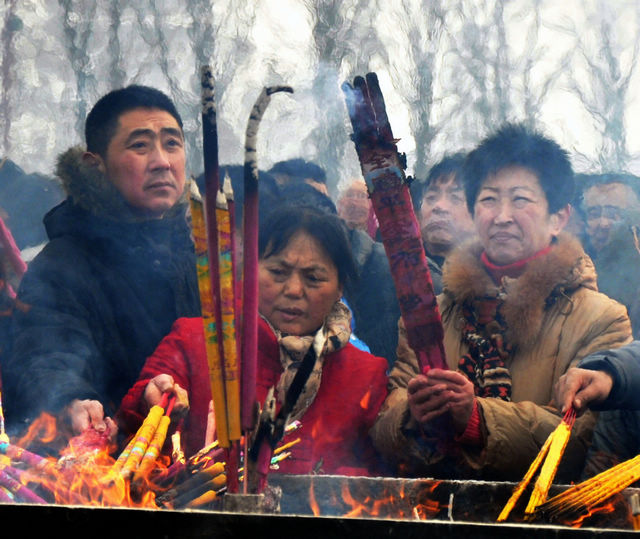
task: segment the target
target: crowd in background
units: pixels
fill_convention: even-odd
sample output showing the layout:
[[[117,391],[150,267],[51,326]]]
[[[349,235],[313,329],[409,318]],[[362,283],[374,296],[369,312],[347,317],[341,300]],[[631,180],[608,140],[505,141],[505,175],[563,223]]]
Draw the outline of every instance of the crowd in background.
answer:
[[[427,177],[411,179],[410,191],[442,317],[449,370],[421,371],[407,338],[391,271],[364,179],[342,178],[340,192],[330,195],[323,165],[295,158],[260,172],[260,399],[276,386],[280,404],[309,425],[297,459],[282,468],[297,473],[395,474],[518,479],[562,416],[553,391],[569,370],[593,354],[629,344],[640,326],[640,272],[640,178],[620,171],[574,175],[567,153],[552,140],[535,131],[509,123],[466,152],[451,153],[433,165]],[[152,105],[128,105],[117,114],[115,127],[97,143],[87,140],[88,150],[70,149],[57,165],[67,198],[45,216],[49,240],[41,233],[41,208],[13,209],[9,194],[2,201],[0,287],[1,358],[9,395],[18,395],[8,410],[25,418],[45,409],[66,413],[77,430],[102,421],[103,410],[132,433],[162,391],[187,391],[191,407],[194,451],[202,444],[210,395],[192,374],[205,367],[193,255],[184,216],[184,151],[180,116],[162,97]],[[174,196],[160,209],[128,187],[129,164],[116,153],[127,154],[125,123],[151,125],[152,143],[169,136],[167,169],[178,170]],[[597,417],[583,409],[560,478],[574,481],[583,471]],[[238,209],[243,205],[243,166],[220,166],[221,175],[230,177]],[[310,372],[296,401],[286,400],[305,361]],[[13,173],[14,189],[23,189],[13,164],[4,164],[0,175]],[[239,211],[235,224],[241,249],[242,219]],[[52,206],[65,197],[52,188]],[[152,186],[165,196],[166,184]],[[86,402],[101,402],[98,415],[93,407]],[[144,116],[158,110],[161,118]],[[203,188],[203,176],[194,181]]]

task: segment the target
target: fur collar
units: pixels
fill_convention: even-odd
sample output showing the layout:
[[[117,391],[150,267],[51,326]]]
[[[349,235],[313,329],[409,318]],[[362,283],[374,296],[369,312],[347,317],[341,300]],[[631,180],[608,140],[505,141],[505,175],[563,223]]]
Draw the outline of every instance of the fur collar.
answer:
[[[566,233],[561,233],[549,253],[531,261],[522,275],[516,279],[504,278],[500,286],[495,284],[480,261],[480,255],[483,249],[477,239],[466,243],[457,248],[446,260],[443,273],[444,294],[453,304],[460,303],[479,297],[500,297],[504,300],[502,311],[507,327],[506,335],[507,341],[513,345],[530,344],[538,335],[542,325],[544,311],[563,296],[567,297],[580,286],[597,291],[596,275],[593,263],[576,238]]]
[[[62,185],[67,195],[72,198],[74,204],[80,206],[94,215],[120,221],[133,222],[146,220],[135,213],[112,183],[95,167],[88,166],[83,162],[82,157],[85,150],[81,147],[76,146],[61,154],[58,158],[56,169],[56,175],[61,179]],[[180,199],[165,216],[169,217],[185,211],[187,200],[186,195],[189,191],[188,182]]]

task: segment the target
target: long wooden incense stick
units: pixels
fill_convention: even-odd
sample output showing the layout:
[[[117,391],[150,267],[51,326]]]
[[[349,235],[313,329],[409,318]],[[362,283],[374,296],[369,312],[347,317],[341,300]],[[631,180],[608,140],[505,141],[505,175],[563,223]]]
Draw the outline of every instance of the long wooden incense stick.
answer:
[[[204,212],[202,200],[197,192],[197,187],[193,184],[190,199],[192,231],[196,254],[198,281],[204,330],[206,355],[208,364],[208,373],[213,403],[213,411],[215,418],[217,438],[223,446],[227,447],[229,442],[223,367],[218,338],[217,322],[210,276],[209,255],[207,245]]]
[[[229,440],[236,441],[241,439],[240,391],[235,322],[236,318],[232,255],[231,228],[230,216],[226,196],[219,190],[216,205],[216,213],[218,224],[220,296],[222,333],[222,342],[224,357],[225,389]]]
[[[259,222],[258,197],[257,135],[259,126],[265,111],[270,102],[272,94],[279,92],[293,92],[293,88],[286,86],[277,86],[263,89],[252,109],[247,125],[245,139],[244,187],[243,226],[243,283],[242,298],[243,302],[242,317],[242,363],[241,367],[242,377],[241,385],[242,427],[245,432],[251,431],[255,425],[256,385],[258,322],[258,226]]]
[[[218,153],[217,120],[213,74],[211,66],[203,66],[201,72],[203,145],[205,188],[204,220],[199,222],[200,226],[204,221],[204,226],[208,257],[206,267],[209,279],[209,287],[207,291],[204,275],[198,275],[201,303],[205,334],[206,349],[218,437],[221,446],[228,448],[230,444],[226,397],[224,390],[225,375],[222,342],[218,231],[216,208],[217,195],[220,189]],[[198,267],[199,271],[205,271],[204,264]],[[200,260],[204,256],[204,252],[199,252]]]

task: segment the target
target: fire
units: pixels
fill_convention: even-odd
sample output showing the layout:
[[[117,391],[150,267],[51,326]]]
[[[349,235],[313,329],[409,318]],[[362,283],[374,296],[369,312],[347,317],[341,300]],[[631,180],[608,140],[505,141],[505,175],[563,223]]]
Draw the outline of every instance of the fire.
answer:
[[[349,479],[343,479],[338,486],[319,478],[314,478],[310,480],[309,493],[309,505],[314,516],[318,516],[322,514],[338,515],[344,518],[404,519],[428,519],[437,518],[449,506],[431,497],[434,491],[441,482],[437,481],[429,484],[420,491],[416,500],[406,495],[404,484],[384,486],[381,490],[366,478],[360,478],[362,482],[356,481],[351,488]],[[318,492],[322,492],[323,503],[322,508],[318,500]]]
[[[609,503],[596,507],[590,508],[586,508],[586,512],[575,520],[565,523],[574,528],[579,528],[583,525],[584,521],[598,514],[607,514],[612,513],[617,509],[613,503]]]
[[[371,396],[371,390],[369,390],[363,397],[360,402],[360,406],[363,410],[367,410],[368,409]]]
[[[315,497],[313,478],[310,482],[309,499],[310,507],[312,512],[314,516],[319,516],[320,514],[320,509]]]
[[[69,505],[110,506],[146,508],[157,507],[155,503],[156,492],[151,488],[150,475],[140,478],[134,489],[130,481],[111,473],[115,460],[110,454],[115,448],[108,438],[108,434],[89,429],[79,436],[70,438],[65,425],[59,426],[56,418],[48,414],[42,414],[30,427],[17,444],[7,444],[4,450],[5,456],[1,467],[8,479],[16,479],[20,482],[12,488],[17,501],[22,500],[38,503],[53,503]],[[24,448],[29,448],[56,455],[43,457]],[[159,458],[153,471],[166,467],[166,462]]]

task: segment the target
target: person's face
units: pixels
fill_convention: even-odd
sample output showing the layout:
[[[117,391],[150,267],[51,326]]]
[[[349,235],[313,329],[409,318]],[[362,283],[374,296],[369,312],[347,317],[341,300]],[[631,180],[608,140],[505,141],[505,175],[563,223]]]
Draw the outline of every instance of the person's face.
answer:
[[[629,186],[616,182],[608,184],[595,185],[586,190],[584,194],[584,207],[586,215],[586,232],[592,245],[597,253],[609,242],[611,230],[622,221],[626,210],[638,207],[639,203],[635,194]]]
[[[453,174],[446,178],[438,179],[431,184],[424,194],[419,214],[420,225],[423,239],[430,254],[445,255],[454,247],[473,232],[473,221],[467,207],[463,189]]]
[[[99,168],[115,186],[129,205],[141,215],[158,219],[177,202],[183,191],[185,184],[185,153],[183,133],[175,118],[165,110],[138,108],[124,113],[119,117],[117,130],[109,143],[104,159],[98,156]]]
[[[557,236],[569,219],[569,210],[568,206],[553,214],[549,214],[546,196],[535,174],[522,167],[515,166],[503,169],[487,178],[478,193],[474,207],[474,220],[481,242],[490,261],[503,266],[528,258],[549,245],[553,237]]]
[[[370,211],[371,203],[368,196],[366,185],[364,182],[357,182],[346,189],[338,201],[337,209],[340,216],[350,228],[361,229],[365,229],[368,221]]]
[[[342,294],[342,287],[339,283],[337,269],[326,252],[318,242],[305,232],[299,232],[291,238],[288,244],[280,253],[259,260],[259,312],[277,329],[285,333],[295,335],[309,335],[314,333],[323,323],[335,302],[339,300]]]

